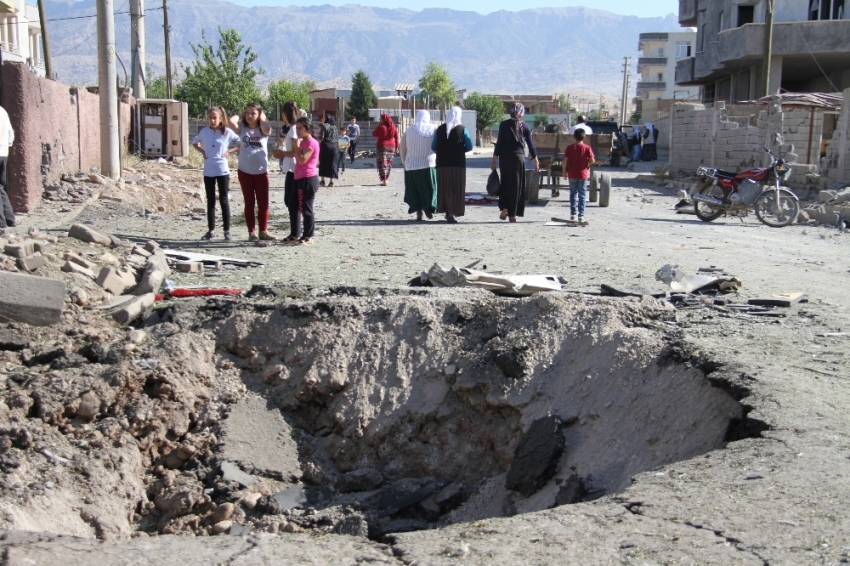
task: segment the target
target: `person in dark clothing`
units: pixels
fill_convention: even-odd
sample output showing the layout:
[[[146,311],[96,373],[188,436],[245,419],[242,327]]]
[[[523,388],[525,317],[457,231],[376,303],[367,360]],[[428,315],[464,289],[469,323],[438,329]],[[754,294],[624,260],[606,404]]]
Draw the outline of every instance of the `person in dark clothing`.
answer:
[[[510,111],[511,118],[500,123],[497,140],[491,165],[491,170],[495,171],[498,163],[501,175],[501,187],[499,197],[500,219],[504,221],[507,217],[511,222],[516,222],[516,216],[523,217],[526,197],[525,176],[525,149],[527,145],[529,154],[534,161],[534,172],[539,171],[539,162],[536,147],[532,138],[531,128],[522,120],[525,110],[522,104],[517,103]]]
[[[449,111],[446,121],[435,131],[431,147],[436,154],[437,194],[437,213],[445,213],[447,223],[457,223],[456,217],[465,215],[466,153],[474,148],[468,132],[461,122],[462,110],[459,106],[453,106]]]
[[[651,122],[646,122],[645,129],[643,136],[643,148],[642,161],[653,161],[657,160],[657,151],[656,147],[658,135],[658,131]]]
[[[14,143],[15,133],[5,109],[0,105],[0,235],[4,235],[7,228],[15,227],[16,223],[15,215],[8,194],[7,165],[10,146]]]
[[[329,179],[328,187],[334,187],[333,179],[338,179],[338,133],[333,116],[326,113],[322,115],[319,131],[320,152],[319,159],[319,168],[320,186],[325,186],[325,177]]]

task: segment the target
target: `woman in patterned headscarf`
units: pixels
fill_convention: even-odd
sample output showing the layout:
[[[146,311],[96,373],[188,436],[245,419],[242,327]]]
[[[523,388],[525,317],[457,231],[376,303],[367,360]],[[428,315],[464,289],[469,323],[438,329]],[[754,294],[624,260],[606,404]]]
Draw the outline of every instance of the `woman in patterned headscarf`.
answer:
[[[376,163],[379,176],[382,186],[387,186],[394,159],[399,150],[399,134],[392,118],[385,113],[380,115],[380,124],[373,130],[372,134],[376,139]]]
[[[523,120],[525,109],[522,104],[517,103],[510,110],[511,118],[502,122],[499,127],[497,141],[494,148],[494,154],[491,164],[491,170],[495,171],[498,163],[501,175],[501,184],[499,197],[500,219],[504,220],[509,217],[510,222],[516,222],[516,216],[524,216],[524,209],[526,197],[525,178],[525,151],[527,146],[529,154],[534,161],[534,172],[540,171],[536,147],[532,138],[531,128]]]

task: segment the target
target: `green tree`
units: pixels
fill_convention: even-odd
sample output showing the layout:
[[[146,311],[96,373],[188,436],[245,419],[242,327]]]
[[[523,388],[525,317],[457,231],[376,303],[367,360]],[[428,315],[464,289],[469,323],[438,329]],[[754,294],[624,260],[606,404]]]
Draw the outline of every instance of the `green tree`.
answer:
[[[501,100],[497,97],[489,95],[483,95],[477,92],[472,92],[464,101],[464,108],[477,111],[476,124],[476,129],[479,136],[486,129],[500,121],[504,115],[504,106]]]
[[[146,65],[145,72],[145,94],[146,98],[157,99],[163,99],[167,98],[167,87],[165,75],[156,75],[150,65]]]
[[[534,127],[536,128],[540,126],[545,126],[549,124],[549,114],[541,112],[534,116]]]
[[[372,87],[371,81],[364,71],[360,68],[352,77],[352,86],[351,95],[346,110],[346,118],[350,119],[353,117],[364,121],[369,119],[368,110],[376,107],[378,102],[377,97]]]
[[[309,110],[310,106],[310,98],[309,93],[316,89],[316,83],[311,80],[300,82],[281,79],[268,84],[268,97],[264,104],[267,109],[272,110],[276,103],[282,108],[285,103],[291,100],[295,101],[301,109]],[[280,117],[275,115],[274,120]]]
[[[641,113],[635,111],[630,114],[628,123],[632,125],[639,124],[641,123],[641,119],[642,119]]]
[[[210,104],[222,106],[231,114],[240,113],[248,103],[261,101],[261,93],[255,82],[256,75],[264,73],[264,69],[253,67],[258,57],[251,47],[243,46],[240,34],[235,30],[218,27],[220,37],[216,48],[209,44],[204,31],[201,32],[202,44],[189,44],[196,58],[189,68],[184,68],[185,75],[181,83],[174,89],[176,98],[188,103],[190,116],[202,116]]]
[[[440,106],[441,110],[445,111],[447,107],[453,104],[457,97],[457,86],[451,82],[447,69],[438,63],[434,62],[430,62],[426,66],[422,76],[419,81],[420,92],[419,99],[426,98]]]
[[[572,105],[570,104],[569,99],[566,94],[559,94],[559,109],[561,113],[569,113],[573,111]]]

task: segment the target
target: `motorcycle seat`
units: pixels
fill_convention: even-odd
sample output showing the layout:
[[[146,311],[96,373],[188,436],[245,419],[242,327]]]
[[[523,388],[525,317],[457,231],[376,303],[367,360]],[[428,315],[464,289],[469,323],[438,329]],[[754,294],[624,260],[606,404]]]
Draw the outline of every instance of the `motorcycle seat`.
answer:
[[[730,179],[734,179],[737,175],[737,173],[725,171],[718,169],[715,171],[716,176],[725,178]]]

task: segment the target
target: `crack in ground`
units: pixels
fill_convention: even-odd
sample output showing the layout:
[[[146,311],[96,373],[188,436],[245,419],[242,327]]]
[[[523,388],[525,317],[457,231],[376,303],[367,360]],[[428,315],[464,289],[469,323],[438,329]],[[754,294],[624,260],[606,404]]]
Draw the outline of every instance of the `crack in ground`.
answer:
[[[761,560],[763,566],[770,566],[770,562],[759,554],[755,550],[739,546],[744,544],[742,540],[731,536],[724,535],[722,530],[710,528],[698,523],[693,523],[690,521],[685,521],[684,524],[697,529],[711,531],[716,536],[723,539],[731,545],[738,551],[752,554],[760,560]]]

